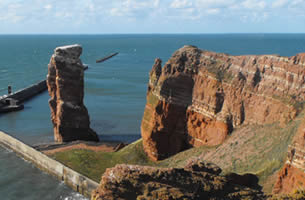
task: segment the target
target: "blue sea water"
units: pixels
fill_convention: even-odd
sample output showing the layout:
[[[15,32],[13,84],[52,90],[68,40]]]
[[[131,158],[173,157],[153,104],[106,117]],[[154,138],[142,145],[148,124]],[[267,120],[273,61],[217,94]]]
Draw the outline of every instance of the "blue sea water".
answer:
[[[181,35],[161,35],[155,34],[153,35],[0,35],[0,95],[6,93],[8,85],[12,85],[13,90],[20,89],[45,78],[47,73],[47,65],[54,49],[59,46],[77,43],[83,45],[83,53],[81,58],[84,63],[89,65],[89,69],[85,73],[85,104],[89,111],[92,128],[105,140],[117,139],[127,141],[131,141],[140,137],[140,124],[145,105],[148,74],[156,57],[160,57],[165,63],[175,50],[187,44],[195,45],[202,49],[227,53],[234,55],[259,54],[278,54],[284,56],[291,56],[301,52],[305,52],[305,34],[209,34],[199,35],[195,34]],[[0,147],[0,193],[1,199],[51,199],[83,199],[85,198],[73,192],[61,183],[46,174],[39,171],[29,163],[15,156],[12,152]],[[53,141],[53,135],[48,104],[48,94],[44,93],[25,103],[24,111],[0,115],[0,130],[7,132],[29,144],[33,144]],[[96,64],[94,60],[118,51],[119,55],[103,63]]]

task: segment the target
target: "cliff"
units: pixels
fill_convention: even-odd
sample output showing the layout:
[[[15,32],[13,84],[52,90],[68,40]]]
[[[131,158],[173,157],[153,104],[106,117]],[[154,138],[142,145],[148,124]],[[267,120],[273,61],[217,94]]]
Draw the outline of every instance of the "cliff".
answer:
[[[286,162],[283,167],[278,174],[277,180],[273,189],[273,193],[280,194],[285,194],[293,192],[298,189],[305,188],[305,117],[301,123],[293,139],[293,142],[289,145],[288,150],[287,158]]]
[[[145,200],[154,200],[158,199],[167,200],[181,200],[186,199],[190,200],[201,199],[230,199],[234,200],[245,199],[265,199],[265,196],[260,192],[254,189],[235,183],[228,178],[220,175],[221,169],[212,164],[201,162],[200,160],[191,163],[183,168],[161,168],[147,167],[135,165],[127,165],[123,164],[107,169],[102,178],[100,185],[96,191],[92,193],[91,200]]]
[[[305,54],[299,54],[290,58],[273,55],[261,55],[233,56],[201,50],[193,46],[186,46],[176,51],[162,68],[160,59],[156,59],[155,63],[150,73],[147,96],[147,101],[141,126],[141,132],[143,140],[144,150],[151,159],[156,160],[164,159],[190,147],[221,145],[231,132],[242,125],[265,125],[279,122],[282,127],[295,118],[302,108],[305,95],[304,78]]]
[[[77,140],[99,141],[99,139],[95,132],[90,127],[90,122],[88,112],[83,102],[84,94],[84,67],[79,57],[82,52],[82,47],[79,45],[67,46],[56,48],[48,66],[47,84],[50,97],[49,103],[51,111],[51,117],[54,129],[54,133],[55,141],[60,142],[67,142]]]

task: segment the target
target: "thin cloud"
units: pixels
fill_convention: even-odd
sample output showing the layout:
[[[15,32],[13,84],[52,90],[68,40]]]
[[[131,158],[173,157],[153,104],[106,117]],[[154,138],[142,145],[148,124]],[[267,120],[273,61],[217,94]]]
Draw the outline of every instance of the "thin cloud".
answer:
[[[192,7],[193,3],[191,1],[187,0],[175,0],[170,4],[170,8],[181,9]]]
[[[275,8],[279,8],[284,6],[287,5],[288,1],[289,0],[276,0],[272,3],[272,7]]]
[[[266,27],[281,23],[273,23],[280,19],[282,23],[299,22],[300,25],[304,24],[304,18],[305,0],[230,0],[144,0],[117,0],[113,1],[101,0],[27,0],[0,0],[0,26],[4,24],[14,26],[27,24],[27,27],[38,28],[43,24],[51,26],[51,24],[63,27],[67,29],[73,25],[79,27],[79,31],[85,28],[90,31],[90,26],[97,30],[97,27],[104,27],[99,30],[110,29],[114,26],[135,27],[139,27],[136,31],[140,31],[143,24],[150,24],[154,25],[163,24],[163,27],[173,27],[178,23],[184,22],[189,24],[196,23],[193,30],[198,30],[198,25],[203,27],[207,24],[212,24],[216,21],[230,28],[230,24],[249,23],[261,24]],[[111,26],[108,24],[116,24]],[[305,32],[305,25],[303,29]],[[122,30],[118,28],[115,30]]]

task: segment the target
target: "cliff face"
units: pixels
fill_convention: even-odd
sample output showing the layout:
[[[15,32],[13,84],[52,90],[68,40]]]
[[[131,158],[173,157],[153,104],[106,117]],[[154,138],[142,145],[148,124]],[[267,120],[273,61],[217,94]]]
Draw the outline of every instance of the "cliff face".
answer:
[[[305,148],[305,119],[303,119],[294,137],[292,144],[288,148],[288,153],[287,160],[285,164],[278,174],[277,180],[273,189],[273,193],[280,194],[284,194],[291,193],[298,189],[305,189]]]
[[[71,46],[65,46],[56,48],[48,66],[47,84],[50,97],[49,103],[51,111],[51,117],[54,129],[54,133],[55,141],[60,142],[67,142],[77,140],[82,140],[97,141],[99,140],[95,132],[90,127],[90,122],[88,112],[83,103],[84,91],[84,67],[79,57],[82,52],[82,47],[78,45],[73,45]]]
[[[98,200],[154,200],[158,199],[167,200],[182,200],[186,199],[190,200],[201,199],[230,199],[234,200],[245,199],[265,199],[262,193],[258,191],[236,183],[228,178],[219,175],[221,169],[212,164],[196,161],[198,162],[191,163],[184,168],[158,168],[133,165],[117,165],[113,168],[107,169],[103,176],[99,187],[92,193],[91,200]]]
[[[305,96],[304,78],[305,54],[299,54],[290,58],[273,55],[251,56],[231,56],[226,54],[204,51],[192,46],[186,46],[176,51],[162,69],[160,58],[156,60],[151,72],[148,86],[147,101],[141,127],[144,149],[150,158],[154,160],[164,159],[189,147],[206,145],[210,146],[221,144],[232,130],[241,125],[257,124],[261,125],[279,122],[283,127],[290,120],[295,118],[300,109]]]

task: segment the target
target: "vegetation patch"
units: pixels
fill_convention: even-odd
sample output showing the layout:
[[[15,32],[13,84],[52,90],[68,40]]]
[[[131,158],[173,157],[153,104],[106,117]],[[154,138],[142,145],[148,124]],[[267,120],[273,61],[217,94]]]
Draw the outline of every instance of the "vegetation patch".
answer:
[[[113,167],[117,164],[130,164],[161,167],[183,167],[190,158],[194,158],[200,155],[204,151],[212,148],[205,147],[193,148],[178,154],[162,161],[156,162],[151,161],[146,155],[143,149],[142,138],[117,152],[97,152],[89,150],[81,149],[76,149],[54,153],[51,157],[67,166],[84,175],[98,182],[100,181],[102,175],[108,167],[109,168]]]
[[[304,200],[305,198],[305,191],[303,190],[298,190],[294,191],[292,194],[286,195],[275,195],[267,200]]]
[[[256,174],[259,178],[259,183],[265,187],[268,178],[281,168],[286,159],[288,145],[289,145],[299,126],[304,115],[302,112],[295,120],[290,122],[283,128],[278,123],[266,125],[259,125],[245,126],[233,131],[229,138],[221,145],[213,147],[206,147],[192,148],[177,154],[167,159],[157,162],[150,161],[143,149],[142,140],[139,140],[129,145],[117,152],[96,152],[88,150],[71,150],[53,154],[52,157],[69,167],[81,173],[98,182],[107,168],[113,167],[117,164],[131,164],[164,167],[184,167],[190,159],[199,157],[208,162],[214,163],[223,169],[223,174],[229,172],[233,172],[241,174],[248,173]],[[266,186],[271,190],[272,186]]]
[[[156,106],[157,105],[159,101],[158,97],[153,94],[151,93],[153,92],[149,92],[147,98],[147,103],[153,105],[151,106]]]
[[[148,158],[143,150],[142,141],[143,140],[139,140],[129,145],[117,152],[97,152],[89,150],[83,149],[75,149],[67,151],[59,152],[51,155],[51,157],[76,171],[98,182],[100,181],[102,175],[108,167],[109,168],[113,167],[117,164],[126,164],[149,165],[154,166],[155,164]]]

